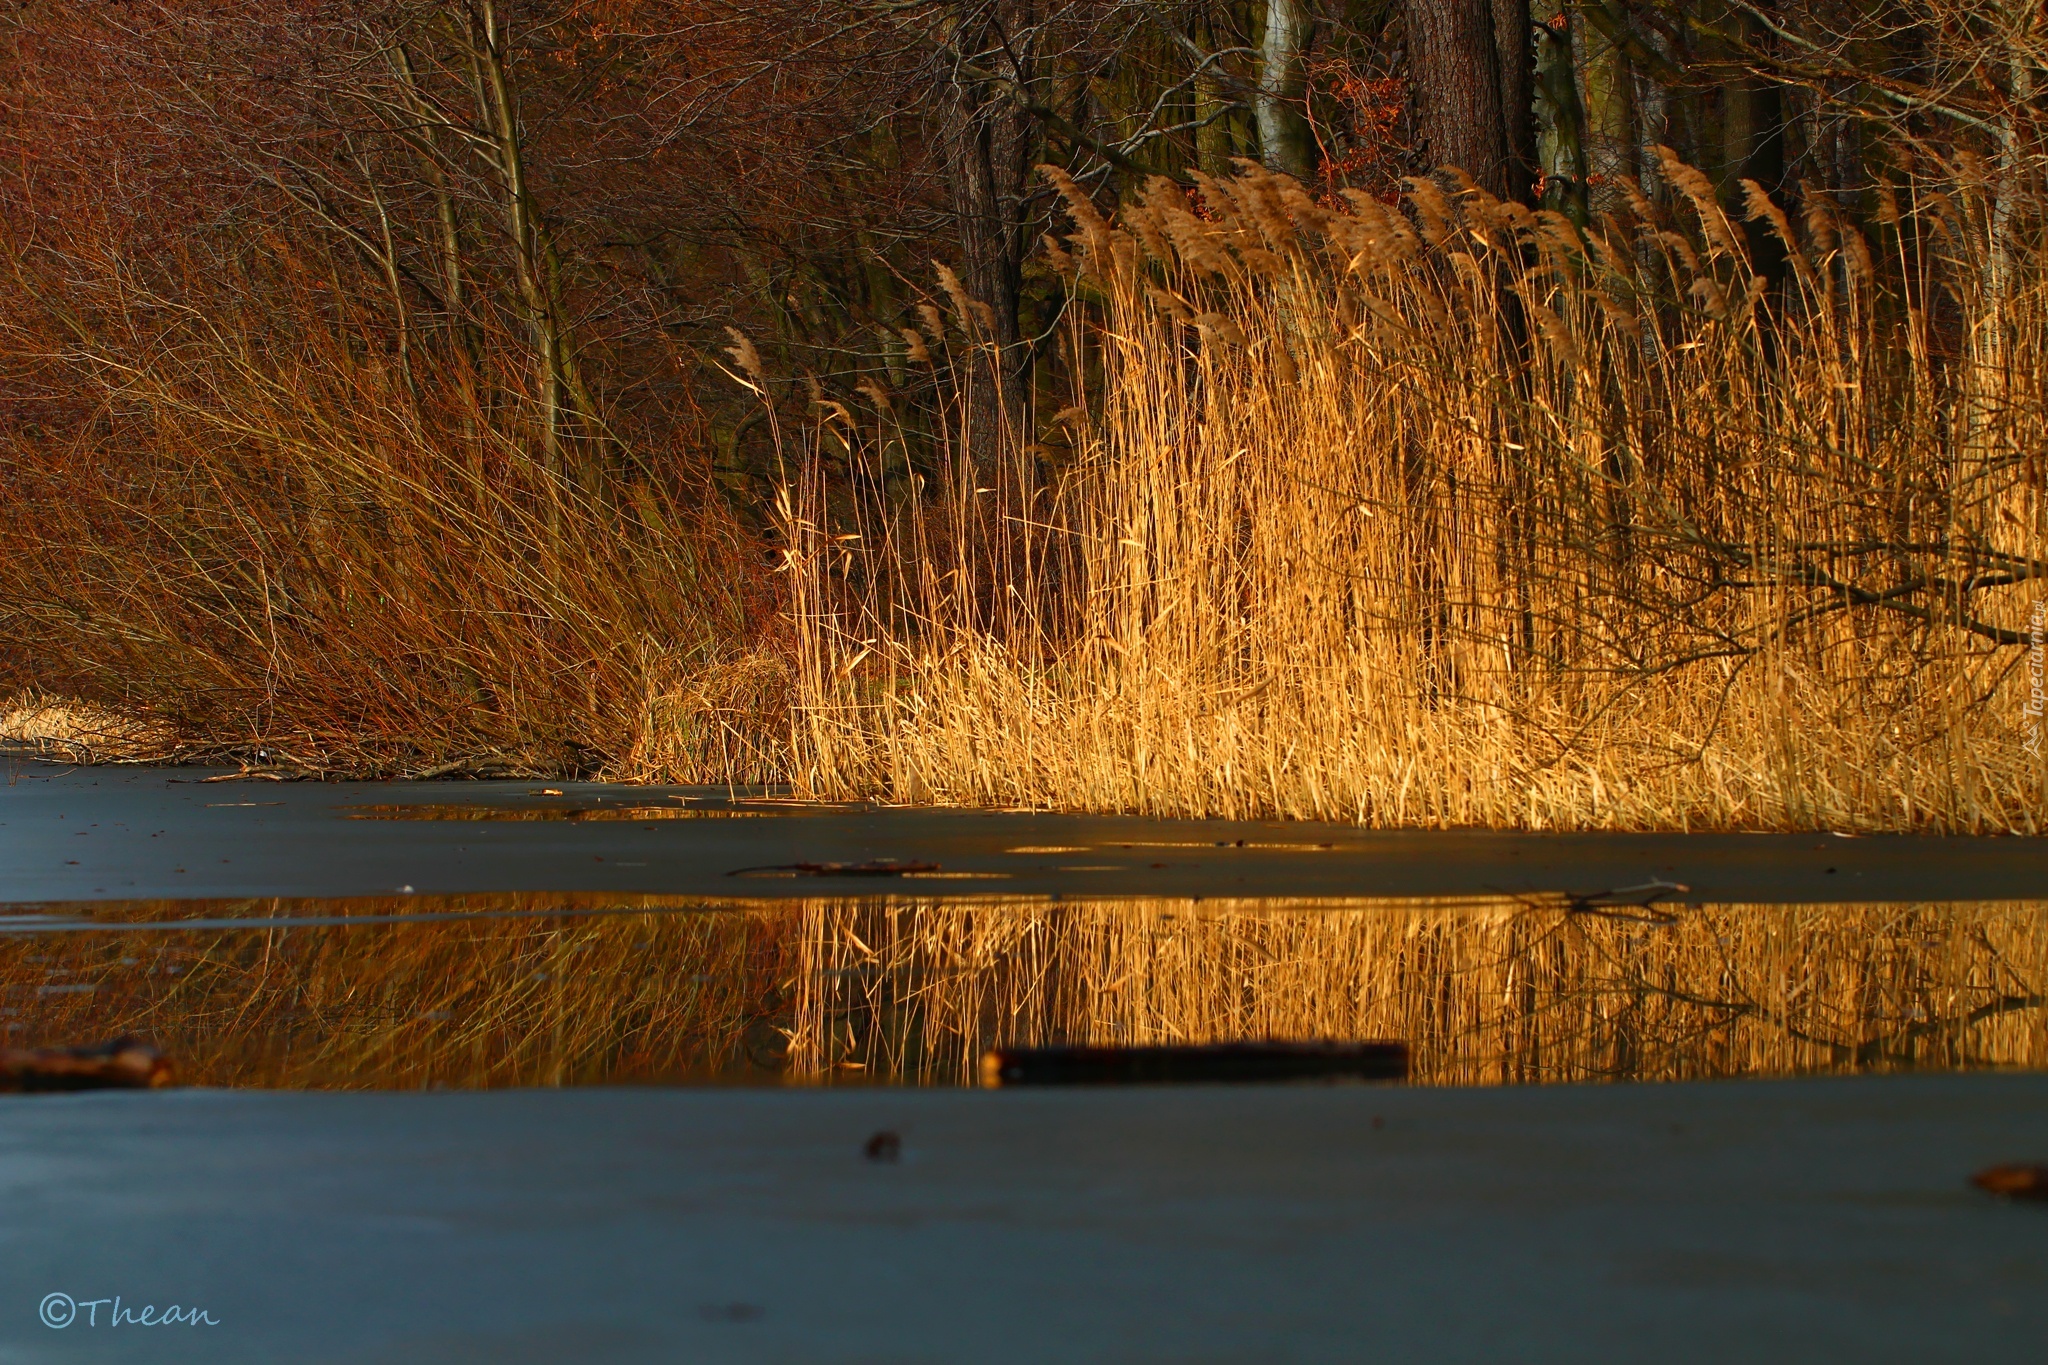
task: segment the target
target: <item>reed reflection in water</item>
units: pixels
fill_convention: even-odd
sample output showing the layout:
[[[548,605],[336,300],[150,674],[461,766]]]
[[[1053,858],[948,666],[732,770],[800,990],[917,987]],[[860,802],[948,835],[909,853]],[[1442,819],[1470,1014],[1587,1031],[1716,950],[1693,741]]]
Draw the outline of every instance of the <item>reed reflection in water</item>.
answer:
[[[2048,906],[2040,902],[1717,906],[1587,911],[1521,901],[1329,903],[840,899],[696,906],[653,897],[533,895],[211,905],[203,914],[265,920],[252,928],[116,927],[0,937],[8,1042],[78,1041],[133,1030],[173,1052],[188,1083],[303,1087],[497,1086],[690,1080],[974,1084],[980,1052],[999,1044],[1406,1038],[1419,1083],[1488,1084],[2048,1065]],[[187,900],[95,911],[141,921],[202,914]],[[427,909],[498,916],[395,923],[368,918]],[[281,927],[276,918],[339,913],[359,923]]]
[[[673,898],[610,895],[504,894],[315,900],[155,901],[94,908],[94,920],[134,920],[138,927],[19,934],[0,940],[8,1042],[76,1042],[130,1031],[149,1039],[173,1056],[182,1083],[295,1088],[489,1087],[777,1077],[783,1069],[787,926],[785,917],[739,909],[678,908]],[[210,925],[249,919],[252,927],[173,928],[165,921],[196,918]],[[353,922],[286,925],[280,921],[328,917]],[[390,923],[381,917],[421,915],[447,918]]]
[[[930,1083],[971,1083],[981,1049],[999,1042],[1199,1042],[1249,1038],[1408,1039],[1419,1083],[1476,1084],[1775,1075],[1834,1071],[2048,1065],[2048,1021],[2040,988],[2048,977],[2048,905],[2034,903],[1713,906],[1588,912],[1514,902],[1380,904],[1354,909],[1174,902],[955,909],[848,902],[807,912],[791,1069],[812,1076],[852,1063],[882,1075]]]

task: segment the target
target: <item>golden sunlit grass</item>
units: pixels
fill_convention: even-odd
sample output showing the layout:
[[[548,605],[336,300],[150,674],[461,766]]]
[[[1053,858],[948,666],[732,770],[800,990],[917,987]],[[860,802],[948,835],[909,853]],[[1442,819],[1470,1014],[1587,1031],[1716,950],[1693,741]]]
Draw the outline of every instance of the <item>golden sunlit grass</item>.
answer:
[[[11,748],[39,756],[80,762],[137,761],[162,761],[176,755],[175,736],[163,725],[89,703],[52,697],[26,691],[0,703],[0,748]]]
[[[536,447],[531,368],[510,338],[397,360],[377,344],[377,310],[336,299],[318,262],[280,251],[248,289],[197,302],[81,257],[64,267],[102,312],[91,322],[25,305],[0,322],[0,351],[27,387],[76,407],[0,430],[0,512],[17,531],[0,563],[0,685],[83,699],[74,720],[72,756],[120,754],[114,734],[303,775],[545,775],[796,785],[815,797],[1423,825],[1559,828],[1883,828],[2042,833],[2048,766],[2029,743],[2026,656],[2045,577],[2048,287],[2034,209],[2013,217],[1969,165],[1938,170],[1946,190],[1883,187],[1868,234],[1816,196],[1799,224],[1753,194],[1748,225],[1730,220],[1695,171],[1666,164],[1667,200],[1591,226],[1419,181],[1398,208],[1358,195],[1336,208],[1256,169],[1191,197],[1163,181],[1111,223],[1067,184],[1077,232],[1050,253],[1073,287],[1060,342],[1073,391],[1039,395],[1038,442],[978,468],[991,443],[958,426],[944,436],[960,460],[921,484],[882,390],[872,420],[825,402],[811,444],[845,463],[805,462],[780,512],[789,550],[784,632],[757,551],[694,469],[589,422]],[[971,299],[923,354],[983,346]],[[1760,274],[1750,228],[1783,249],[1783,278]],[[37,743],[66,744],[52,712]]]
[[[1984,1066],[2048,1067],[2048,920],[2040,904],[1728,906],[1590,912],[1506,900],[1259,904],[1244,902],[849,899],[687,906],[653,897],[504,895],[321,902],[141,903],[100,912],[137,919],[485,911],[497,918],[326,926],[67,932],[0,938],[0,983],[9,1043],[73,1044],[134,1031],[171,1052],[185,1083],[327,1088],[536,1085],[727,1078],[974,1084],[981,1051],[998,1045],[1392,1038],[1410,1042],[1420,1083],[1475,1084],[1774,1075]]]
[[[2048,768],[2023,748],[2029,605],[2045,593],[2048,287],[2035,241],[1994,289],[1985,272],[1990,196],[1966,172],[1955,194],[1884,192],[1871,238],[1816,198],[1802,225],[1752,194],[1752,223],[1790,253],[1783,282],[1771,284],[1696,172],[1669,163],[1670,201],[1579,231],[1562,217],[1418,182],[1399,209],[1357,195],[1335,209],[1256,169],[1190,197],[1163,181],[1111,223],[1064,181],[1078,231],[1054,255],[1081,300],[1066,337],[1073,369],[1098,375],[1047,428],[1083,433],[1071,463],[1036,448],[999,470],[953,467],[933,504],[836,499],[814,473],[793,492],[799,781],[818,795],[1187,815],[1312,817],[1380,825],[1649,828],[1914,828],[2041,833]],[[816,434],[879,484],[894,433],[884,412],[870,429],[839,411]]]

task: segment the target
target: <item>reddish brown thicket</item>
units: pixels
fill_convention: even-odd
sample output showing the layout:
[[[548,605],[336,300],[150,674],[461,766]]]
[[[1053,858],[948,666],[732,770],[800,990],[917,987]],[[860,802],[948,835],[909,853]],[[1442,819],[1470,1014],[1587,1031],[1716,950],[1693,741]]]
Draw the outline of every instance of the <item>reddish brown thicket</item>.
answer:
[[[315,770],[576,769],[631,764],[651,713],[773,643],[774,613],[765,550],[718,484],[721,433],[695,396],[720,376],[696,337],[738,316],[749,282],[802,227],[801,194],[831,180],[834,137],[812,89],[744,79],[758,24],[699,22],[670,37],[634,31],[642,6],[561,6],[512,18],[474,5],[33,6],[6,29],[7,97],[0,115],[5,268],[16,301],[1,320],[0,511],[18,531],[0,572],[0,689],[25,686],[123,705],[162,718],[199,743]],[[900,196],[873,194],[871,213],[902,217]]]
[[[71,695],[165,720],[199,745],[325,770],[645,768],[771,769],[778,714],[770,510],[777,469],[767,414],[835,395],[916,409],[950,380],[905,336],[935,256],[956,258],[978,293],[1007,280],[994,317],[1008,411],[1027,367],[1015,288],[1044,192],[1011,177],[989,194],[962,193],[962,148],[1002,132],[1019,167],[1041,118],[1019,80],[975,65],[1027,39],[1071,54],[1114,3],[1058,5],[1058,31],[1030,4],[992,11],[973,50],[935,14],[838,13],[796,0],[731,5],[723,0],[232,0],[36,1],[0,19],[0,259],[16,301],[0,319],[0,514],[24,529],[0,571],[0,686]],[[761,339],[773,390],[733,373],[721,352],[734,325]],[[954,97],[973,86],[994,112],[968,117]],[[989,232],[955,230],[986,209]]]

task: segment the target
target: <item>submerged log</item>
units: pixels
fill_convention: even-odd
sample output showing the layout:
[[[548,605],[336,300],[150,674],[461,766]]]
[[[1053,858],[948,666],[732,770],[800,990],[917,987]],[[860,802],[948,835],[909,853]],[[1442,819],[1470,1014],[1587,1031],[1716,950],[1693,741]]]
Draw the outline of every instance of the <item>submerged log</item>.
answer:
[[[71,1091],[116,1088],[159,1088],[173,1084],[171,1061],[155,1047],[130,1035],[93,1047],[28,1049],[0,1048],[0,1091],[23,1092]]]
[[[888,877],[940,872],[942,868],[939,863],[882,859],[862,862],[801,862],[779,865],[767,865],[734,869],[725,875],[736,877]]]
[[[1400,1041],[1349,1042],[1244,1042],[1204,1045],[1090,1046],[991,1049],[982,1059],[982,1081],[986,1086],[1181,1083],[1239,1083],[1323,1080],[1406,1080],[1409,1070],[1409,1045]]]
[[[2013,1164],[1992,1167],[1978,1172],[1971,1177],[1972,1183],[1988,1192],[2002,1197],[2035,1201],[2048,1201],[2048,1166],[2033,1164]]]

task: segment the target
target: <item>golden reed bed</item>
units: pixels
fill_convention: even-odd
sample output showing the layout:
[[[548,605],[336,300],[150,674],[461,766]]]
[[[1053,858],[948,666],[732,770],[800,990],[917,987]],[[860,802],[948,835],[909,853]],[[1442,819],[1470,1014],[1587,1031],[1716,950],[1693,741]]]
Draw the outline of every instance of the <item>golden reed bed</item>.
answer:
[[[2048,826],[2048,767],[2031,698],[2047,597],[2048,277],[2037,241],[1989,274],[1992,197],[1966,174],[1950,193],[1886,186],[1868,234],[1817,199],[1800,224],[1752,191],[1747,226],[1724,213],[1700,173],[1666,160],[1674,195],[1579,229],[1560,216],[1419,180],[1398,208],[1355,193],[1336,206],[1256,169],[1191,196],[1163,181],[1110,222],[1065,180],[1076,231],[1051,251],[1077,295],[1063,342],[1100,383],[1055,396],[1068,454],[1036,446],[992,467],[961,458],[923,497],[846,498],[813,467],[789,508],[798,651],[796,778],[818,794],[1197,816],[1323,818],[1374,825],[1558,828],[1911,828],[2038,833]],[[902,438],[885,410],[856,420],[843,409],[821,416],[811,444],[879,490]],[[1774,278],[1753,257],[1751,230],[1778,241],[1788,263]],[[957,348],[978,344],[967,301]]]

